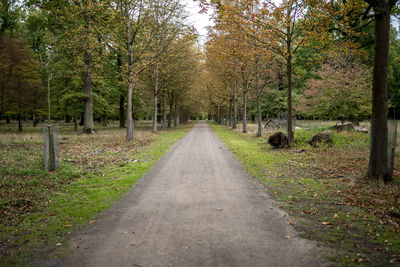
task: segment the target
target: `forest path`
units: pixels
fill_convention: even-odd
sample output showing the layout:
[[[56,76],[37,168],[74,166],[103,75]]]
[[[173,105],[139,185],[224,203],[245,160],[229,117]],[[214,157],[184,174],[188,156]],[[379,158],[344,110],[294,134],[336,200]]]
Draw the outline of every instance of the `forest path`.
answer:
[[[206,122],[200,122],[166,154],[124,198],[100,216],[96,223],[74,234],[70,242],[70,253],[66,259],[49,262],[44,265],[85,266],[308,266],[324,265],[314,243],[308,240],[299,238],[295,230],[288,223],[290,219],[265,192],[264,188],[243,169]]]

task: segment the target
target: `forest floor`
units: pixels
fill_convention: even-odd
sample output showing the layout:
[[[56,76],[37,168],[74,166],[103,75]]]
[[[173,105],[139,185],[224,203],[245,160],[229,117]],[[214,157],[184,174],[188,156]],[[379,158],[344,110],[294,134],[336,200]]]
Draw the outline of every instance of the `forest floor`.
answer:
[[[335,253],[329,258],[335,263],[341,265],[368,265],[377,266],[396,265],[400,263],[400,219],[395,215],[400,213],[400,161],[398,157],[395,164],[394,181],[389,184],[385,184],[365,178],[366,169],[368,164],[369,142],[369,134],[351,131],[333,134],[333,147],[323,145],[318,148],[313,148],[306,143],[313,133],[326,129],[330,125],[314,123],[306,130],[298,130],[296,134],[297,143],[293,149],[273,149],[267,142],[269,133],[265,133],[263,138],[255,137],[255,125],[249,125],[249,134],[242,134],[240,129],[234,130],[222,125],[211,124],[218,135],[250,174],[262,181],[269,189],[270,195],[280,203],[280,207],[289,213],[295,219],[290,224],[303,233],[304,238],[315,240],[332,248]]]
[[[60,167],[58,171],[49,173],[43,170],[43,141],[40,126],[35,128],[24,124],[24,133],[18,133],[16,124],[0,124],[0,266],[7,265],[21,264],[32,256],[47,247],[53,247],[61,245],[71,232],[85,225],[94,223],[98,213],[108,207],[130,189],[134,183],[180,138],[192,127],[193,123],[184,124],[160,134],[151,134],[151,121],[147,122],[141,121],[136,124],[135,143],[125,143],[125,129],[119,129],[117,122],[105,127],[96,124],[96,135],[85,135],[80,132],[74,133],[72,124],[60,124],[59,139]]]

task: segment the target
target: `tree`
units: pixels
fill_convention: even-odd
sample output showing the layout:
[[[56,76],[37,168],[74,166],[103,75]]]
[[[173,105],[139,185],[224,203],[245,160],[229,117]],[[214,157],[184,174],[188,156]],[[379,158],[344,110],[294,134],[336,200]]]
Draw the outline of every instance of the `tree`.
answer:
[[[371,76],[371,72],[368,67],[359,63],[355,60],[353,55],[348,55],[337,53],[332,53],[322,65],[316,74],[319,78],[309,79],[306,84],[307,88],[304,93],[304,97],[299,101],[298,108],[299,113],[305,116],[314,116],[319,118],[338,119],[342,120],[346,119],[358,121],[367,118],[371,115],[371,94],[370,90]]]
[[[1,49],[1,54],[2,61],[0,65],[0,83],[2,88],[4,88],[4,93],[3,97],[5,98],[7,105],[2,108],[7,114],[16,114],[18,121],[18,127],[19,131],[22,131],[22,116],[27,114],[31,110],[38,107],[41,103],[40,100],[43,99],[43,92],[40,91],[40,83],[38,70],[30,52],[27,48],[25,42],[11,36],[11,37],[3,39],[3,49]]]
[[[389,48],[390,26],[390,15],[393,8],[398,0],[368,0],[360,1],[354,0],[352,1],[339,1],[342,8],[342,13],[347,8],[355,8],[359,11],[363,11],[359,17],[365,20],[373,19],[374,25],[375,46],[374,47],[374,60],[372,90],[372,109],[370,155],[367,176],[386,181],[392,180],[389,173],[387,152],[388,144],[388,130],[387,126],[388,104],[388,62]],[[324,10],[329,18],[333,19],[333,23],[341,25],[343,29],[347,30],[349,33],[353,33],[353,25],[343,24],[343,20],[338,19],[335,15],[335,1],[331,0],[327,1],[320,1],[320,10]]]

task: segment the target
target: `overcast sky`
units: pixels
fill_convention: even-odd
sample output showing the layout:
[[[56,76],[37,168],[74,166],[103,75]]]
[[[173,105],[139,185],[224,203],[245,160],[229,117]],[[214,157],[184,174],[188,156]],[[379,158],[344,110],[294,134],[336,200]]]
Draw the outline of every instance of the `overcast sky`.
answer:
[[[205,42],[207,35],[207,31],[206,27],[208,26],[212,26],[213,24],[210,18],[210,15],[202,13],[199,13],[200,11],[197,0],[196,2],[192,0],[181,0],[181,1],[185,6],[186,4],[186,9],[189,15],[188,22],[194,26],[197,30],[200,35],[201,41],[203,43]]]

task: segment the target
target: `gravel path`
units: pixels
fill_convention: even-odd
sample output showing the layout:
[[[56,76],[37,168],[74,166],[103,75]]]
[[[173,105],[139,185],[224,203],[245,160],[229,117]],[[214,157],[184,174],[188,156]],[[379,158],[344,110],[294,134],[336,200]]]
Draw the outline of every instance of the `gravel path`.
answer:
[[[74,234],[71,239],[69,256],[62,260],[41,262],[41,265],[74,266],[261,266],[317,266],[324,265],[318,250],[313,242],[298,237],[296,231],[288,223],[290,219],[265,192],[264,188],[254,179],[250,177],[234,158],[206,122],[200,122],[167,153],[124,198],[100,216],[96,223]]]

